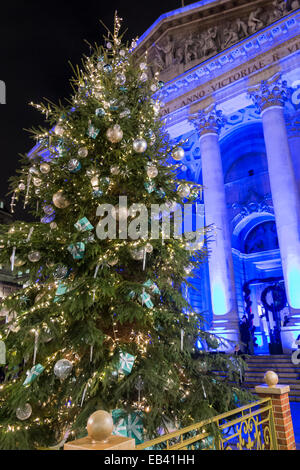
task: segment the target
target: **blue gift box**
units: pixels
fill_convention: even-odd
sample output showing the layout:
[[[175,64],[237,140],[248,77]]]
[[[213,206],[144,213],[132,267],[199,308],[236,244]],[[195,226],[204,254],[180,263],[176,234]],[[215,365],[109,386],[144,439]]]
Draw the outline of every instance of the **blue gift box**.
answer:
[[[121,352],[120,354],[120,358],[118,366],[118,372],[123,374],[128,375],[131,373],[134,363],[135,359],[135,356],[125,352]]]

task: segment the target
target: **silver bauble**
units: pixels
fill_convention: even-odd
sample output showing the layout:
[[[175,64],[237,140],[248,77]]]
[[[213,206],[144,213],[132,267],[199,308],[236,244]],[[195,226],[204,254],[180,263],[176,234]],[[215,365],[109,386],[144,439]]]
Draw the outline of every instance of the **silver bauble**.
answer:
[[[50,169],[50,165],[47,163],[43,163],[40,165],[40,169],[41,173],[45,174],[49,173]]]
[[[115,81],[117,85],[124,85],[126,82],[126,77],[124,73],[120,72],[121,73],[117,73]]]
[[[64,133],[64,129],[61,125],[57,124],[54,129],[55,134],[59,136],[62,136]]]
[[[146,250],[139,248],[140,249],[135,248],[137,249],[132,249],[131,251],[131,255],[134,260],[143,260],[144,256],[144,251]]]
[[[54,207],[51,205],[47,205],[43,207],[43,210],[46,215],[52,215],[54,212]]]
[[[59,190],[58,192],[53,195],[52,199],[55,206],[59,208],[63,209],[69,206],[70,204],[70,203],[66,198],[64,195],[63,190]]]
[[[78,152],[78,156],[81,158],[86,158],[88,154],[88,149],[86,147],[82,147],[80,148],[79,148]]]
[[[148,76],[147,73],[143,72],[140,77],[140,81],[145,82],[148,80]]]
[[[107,130],[106,135],[108,140],[112,143],[117,143],[121,141],[123,137],[123,132],[120,126],[116,124],[117,125],[115,125]]]
[[[57,223],[55,222],[51,222],[50,225],[50,229],[53,230],[57,229]]]
[[[158,174],[158,170],[156,166],[152,165],[147,168],[147,175],[150,179],[155,178]]]
[[[90,181],[94,191],[100,190],[99,189],[99,179],[98,175],[96,175],[92,177]]]
[[[138,138],[133,141],[133,148],[136,153],[142,153],[146,151],[147,147],[147,143],[145,139],[141,138]]]
[[[39,261],[41,259],[41,255],[39,251],[32,251],[28,254],[28,258],[30,262],[34,262],[34,263]]]
[[[20,191],[24,191],[26,187],[24,183],[20,183],[18,186],[18,187]]]
[[[112,175],[117,176],[120,172],[120,170],[118,166],[113,166],[112,168],[111,166],[110,172]]]
[[[66,379],[70,374],[72,370],[73,366],[72,362],[66,359],[61,359],[55,364],[54,369],[54,374],[59,378],[62,380]]]
[[[152,253],[153,251],[153,246],[149,243],[147,243],[144,248],[147,253]]]
[[[35,174],[38,175],[39,173],[38,169],[35,167],[33,166],[29,168],[29,173],[33,175]]]
[[[172,153],[172,155],[173,159],[177,161],[181,161],[184,157],[185,153],[183,148],[181,147],[177,147]]]
[[[30,404],[28,403],[24,404],[26,405],[17,408],[16,411],[16,415],[18,419],[22,421],[26,420],[31,416],[32,412],[32,408]]]
[[[34,176],[33,181],[34,186],[39,187],[42,185],[42,179],[35,177]]]
[[[181,198],[187,198],[190,194],[190,190],[189,186],[185,185],[180,185],[178,188],[178,194],[179,194]]]

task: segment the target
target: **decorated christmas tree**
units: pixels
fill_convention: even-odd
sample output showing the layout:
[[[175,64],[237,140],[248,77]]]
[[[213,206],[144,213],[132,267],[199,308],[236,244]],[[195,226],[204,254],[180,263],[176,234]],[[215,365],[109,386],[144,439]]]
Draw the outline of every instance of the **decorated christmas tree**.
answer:
[[[20,171],[12,180],[12,209],[18,200],[33,214],[37,222],[15,222],[11,227],[1,226],[1,264],[10,263],[12,270],[29,270],[28,280],[22,289],[5,299],[1,310],[6,312],[6,322],[1,328],[1,338],[6,347],[6,376],[1,388],[0,429],[0,447],[25,449],[58,446],[67,439],[84,436],[88,417],[96,410],[102,409],[111,412],[115,422],[115,431],[135,437],[138,442],[177,426],[183,426],[233,408],[247,396],[230,380],[238,371],[236,364],[223,354],[209,354],[209,349],[218,347],[219,341],[205,330],[203,320],[193,311],[184,294],[192,270],[200,266],[206,257],[207,230],[203,228],[183,237],[180,223],[175,223],[183,203],[197,201],[201,188],[192,182],[176,180],[176,171],[185,153],[180,145],[172,146],[160,117],[160,83],[157,76],[150,73],[146,57],[137,63],[134,53],[135,41],[127,45],[121,43],[120,20],[116,15],[113,33],[107,33],[104,46],[93,48],[90,55],[84,58],[82,68],[74,69],[73,94],[66,104],[57,106],[49,102],[36,106],[45,116],[45,128],[32,130],[36,144],[34,151],[22,158]],[[196,340],[206,347],[195,354]],[[170,230],[160,223],[164,216],[170,223]],[[227,379],[222,378],[216,371],[226,371]]]

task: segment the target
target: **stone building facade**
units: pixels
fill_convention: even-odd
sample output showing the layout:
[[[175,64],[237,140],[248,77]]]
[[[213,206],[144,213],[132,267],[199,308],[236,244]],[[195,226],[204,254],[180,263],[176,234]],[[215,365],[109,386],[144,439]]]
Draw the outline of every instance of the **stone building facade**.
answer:
[[[289,351],[297,347],[296,343],[300,330],[300,214],[299,199],[300,177],[300,0],[203,0],[161,16],[139,39],[135,53],[141,61],[147,55],[149,74],[158,73],[164,85],[156,95],[163,102],[161,115],[173,143],[184,141],[185,156],[177,176],[204,185],[203,201],[206,225],[214,224],[215,230],[208,262],[197,274],[193,281],[200,291],[189,290],[188,294],[195,311],[204,312],[210,329],[224,338],[238,341],[240,322],[244,315],[254,334],[254,353]]]

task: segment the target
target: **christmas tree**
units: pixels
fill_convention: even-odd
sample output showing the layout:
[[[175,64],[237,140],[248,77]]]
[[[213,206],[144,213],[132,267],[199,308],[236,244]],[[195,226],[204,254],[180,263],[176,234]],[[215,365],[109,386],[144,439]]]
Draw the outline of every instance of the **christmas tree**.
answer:
[[[183,286],[188,285],[187,272],[200,266],[206,256],[207,232],[202,228],[203,241],[199,242],[199,231],[194,232],[196,243],[180,235],[180,223],[175,230],[176,213],[183,203],[196,201],[202,188],[189,181],[176,181],[176,171],[184,153],[182,146],[171,146],[160,116],[159,90],[162,85],[155,74],[151,76],[146,57],[137,63],[134,53],[135,43],[121,44],[120,19],[116,16],[113,32],[106,35],[104,47],[94,46],[90,55],[84,58],[82,69],[76,68],[72,96],[65,105],[48,102],[35,106],[45,115],[46,127],[32,130],[37,144],[33,153],[22,158],[21,169],[12,179],[13,205],[20,199],[39,221],[30,223],[16,222],[8,228],[2,225],[0,260],[3,264],[11,263],[12,269],[30,270],[28,280],[22,289],[5,299],[6,323],[1,328],[1,338],[6,345],[7,360],[5,384],[1,385],[0,447],[4,449],[31,449],[59,445],[67,439],[84,436],[87,418],[97,409],[112,411],[118,433],[118,423],[135,422],[135,430],[130,431],[137,441],[155,436],[173,426],[183,426],[233,408],[247,397],[243,391],[214,371],[226,371],[229,380],[239,371],[237,365],[224,354],[195,353],[196,339],[206,345],[206,349],[219,347],[218,340],[204,330],[203,320],[193,310],[185,298]],[[160,221],[160,213],[154,217],[150,209],[163,204],[172,224],[169,235],[160,224],[155,238],[150,229]]]

